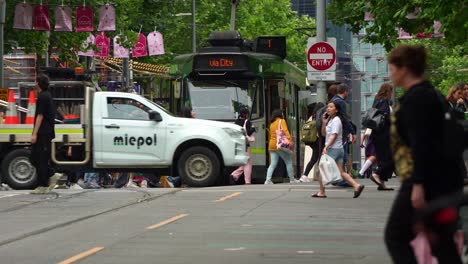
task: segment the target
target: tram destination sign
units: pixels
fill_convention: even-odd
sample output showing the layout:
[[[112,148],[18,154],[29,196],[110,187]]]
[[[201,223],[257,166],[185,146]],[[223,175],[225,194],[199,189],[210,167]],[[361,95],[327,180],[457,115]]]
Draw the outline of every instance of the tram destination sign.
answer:
[[[201,72],[220,71],[248,71],[248,61],[246,55],[236,54],[201,54],[199,55],[195,55],[193,62],[193,71]]]

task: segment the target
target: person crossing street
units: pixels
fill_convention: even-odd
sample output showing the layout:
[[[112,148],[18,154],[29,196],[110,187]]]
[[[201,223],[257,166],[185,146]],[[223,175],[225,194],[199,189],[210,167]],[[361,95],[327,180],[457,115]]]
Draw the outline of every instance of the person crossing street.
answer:
[[[38,180],[38,187],[30,193],[34,194],[45,194],[50,192],[55,186],[62,174],[58,173],[54,173],[51,167],[51,142],[54,137],[55,139],[55,108],[51,94],[48,89],[49,87],[49,79],[47,75],[42,74],[36,78],[36,88],[38,93],[38,97],[36,105],[36,110],[34,118],[34,126],[31,138],[32,147],[31,152],[31,164],[36,167],[36,169]]]

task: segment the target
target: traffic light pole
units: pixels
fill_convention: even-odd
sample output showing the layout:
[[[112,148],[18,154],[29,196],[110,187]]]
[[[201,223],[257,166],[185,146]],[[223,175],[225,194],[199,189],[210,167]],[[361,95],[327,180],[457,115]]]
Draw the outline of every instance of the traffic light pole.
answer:
[[[4,64],[3,60],[4,56],[4,27],[5,23],[6,7],[6,0],[0,0],[0,88],[4,87]]]
[[[317,27],[316,34],[317,32],[316,38],[317,42],[325,42],[327,41],[326,30],[326,0],[316,0],[316,29]],[[325,103],[327,99],[326,82],[322,81],[318,81],[317,84],[317,101]]]

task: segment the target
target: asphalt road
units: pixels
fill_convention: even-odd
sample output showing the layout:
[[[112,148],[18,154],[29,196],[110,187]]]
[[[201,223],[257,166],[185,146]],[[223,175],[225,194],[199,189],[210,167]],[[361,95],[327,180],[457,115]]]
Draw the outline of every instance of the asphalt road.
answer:
[[[352,199],[352,188],[328,188],[328,199],[310,198],[311,194],[318,190],[317,183],[301,184],[249,185],[189,189],[109,189],[76,191],[70,190],[59,190],[47,195],[31,195],[24,191],[0,191],[0,263],[48,263],[202,263],[206,264],[217,263],[301,263],[334,264],[339,263],[380,264],[391,263],[383,243],[383,229],[395,192],[378,192],[374,184],[368,180],[360,180],[367,186],[359,199]],[[397,180],[392,180],[391,185],[398,185]]]

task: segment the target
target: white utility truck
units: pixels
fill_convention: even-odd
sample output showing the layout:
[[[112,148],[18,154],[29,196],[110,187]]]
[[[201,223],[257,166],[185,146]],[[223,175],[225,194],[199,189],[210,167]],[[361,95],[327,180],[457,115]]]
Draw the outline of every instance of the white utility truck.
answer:
[[[66,171],[97,172],[101,171],[114,172],[128,171],[152,173],[160,175],[179,175],[187,185],[195,187],[211,186],[219,182],[225,168],[246,164],[247,160],[245,131],[240,126],[229,123],[176,117],[162,107],[136,94],[116,92],[97,92],[91,83],[85,83],[85,94],[84,109],[81,124],[59,124],[55,126],[56,136],[52,143],[52,162],[57,171]],[[0,160],[2,181],[17,189],[30,189],[37,185],[36,171],[29,161],[31,142],[32,125],[15,125],[5,124],[0,126]],[[65,152],[71,146],[74,151],[81,151],[80,159],[67,160]]]

